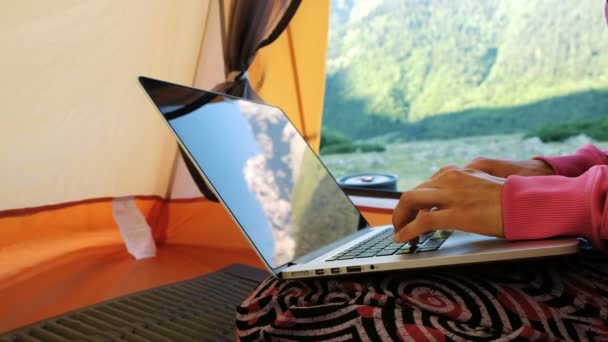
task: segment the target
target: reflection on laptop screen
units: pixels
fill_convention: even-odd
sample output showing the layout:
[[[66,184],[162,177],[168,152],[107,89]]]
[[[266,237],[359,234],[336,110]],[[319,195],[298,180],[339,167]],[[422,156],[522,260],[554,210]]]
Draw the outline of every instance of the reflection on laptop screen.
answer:
[[[339,187],[329,173],[279,108],[152,80],[144,79],[144,86],[183,144],[215,189],[221,199],[244,230],[268,264],[273,268],[278,267],[355,232],[360,226],[360,214]]]

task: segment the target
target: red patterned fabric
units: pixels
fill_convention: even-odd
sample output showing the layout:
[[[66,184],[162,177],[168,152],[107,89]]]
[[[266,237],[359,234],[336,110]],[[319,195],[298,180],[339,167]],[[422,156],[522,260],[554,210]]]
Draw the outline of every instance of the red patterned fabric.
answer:
[[[512,263],[501,263],[387,273],[363,276],[297,281],[284,281],[268,277],[237,309],[237,336],[243,341],[263,340],[342,341],[358,340],[387,341],[487,341],[535,340],[552,341],[562,340],[583,341],[587,340],[608,341],[608,256],[587,254],[576,256]]]

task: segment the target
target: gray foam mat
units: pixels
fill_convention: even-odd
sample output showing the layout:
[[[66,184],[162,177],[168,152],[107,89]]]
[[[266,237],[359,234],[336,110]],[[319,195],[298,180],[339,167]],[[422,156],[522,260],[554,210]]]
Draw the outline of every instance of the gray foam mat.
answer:
[[[236,306],[241,303],[257,284],[267,277],[268,273],[245,265],[235,264],[216,272],[193,279],[140,292],[100,303],[32,324],[4,334],[0,335],[0,341],[147,341],[235,341],[234,329],[235,313]]]

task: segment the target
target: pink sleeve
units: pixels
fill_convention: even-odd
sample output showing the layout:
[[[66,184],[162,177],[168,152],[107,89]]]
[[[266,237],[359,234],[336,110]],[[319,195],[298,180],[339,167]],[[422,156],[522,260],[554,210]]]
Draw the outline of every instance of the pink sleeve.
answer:
[[[590,240],[595,245],[601,247],[608,238],[608,165],[593,167],[579,177],[571,178],[560,176],[550,176],[532,177],[512,176],[508,177],[502,191],[503,224],[505,237],[510,240],[537,239],[558,236],[569,236],[584,237]]]
[[[593,166],[598,165],[608,165],[608,150],[603,152],[593,145],[589,144],[577,150],[575,154],[571,155],[555,157],[537,157],[533,159],[544,161],[554,169],[555,174],[568,177],[578,177],[584,173]]]

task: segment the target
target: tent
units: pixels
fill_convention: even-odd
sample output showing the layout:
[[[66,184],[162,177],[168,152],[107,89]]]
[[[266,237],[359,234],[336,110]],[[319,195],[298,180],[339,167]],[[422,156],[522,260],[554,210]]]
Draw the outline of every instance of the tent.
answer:
[[[157,0],[83,2],[67,0],[49,2],[29,1],[14,2],[4,6],[0,28],[2,86],[1,142],[2,187],[0,204],[0,333],[49,317],[116,297],[195,277],[236,262],[264,268],[256,255],[220,205],[201,196],[185,167],[174,140],[137,83],[137,75],[143,75],[208,89],[224,80],[221,23],[230,7],[230,1],[204,0],[165,1]],[[260,50],[248,71],[250,82],[264,101],[282,107],[315,149],[319,147],[329,9],[329,1],[303,1],[289,25],[273,43]],[[126,245],[131,237],[140,233],[143,224],[143,234],[154,238],[148,252],[141,255]],[[389,223],[390,217],[385,213],[368,210],[363,212],[372,224]]]

